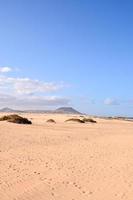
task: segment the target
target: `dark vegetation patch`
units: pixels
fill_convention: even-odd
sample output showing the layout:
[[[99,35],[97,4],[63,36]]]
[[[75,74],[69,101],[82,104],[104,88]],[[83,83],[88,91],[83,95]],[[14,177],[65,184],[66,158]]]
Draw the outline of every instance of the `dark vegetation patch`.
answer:
[[[6,121],[19,124],[32,124],[32,122],[26,118],[24,118],[18,115],[14,114],[10,115],[7,115],[0,118],[0,121]]]
[[[85,123],[87,122],[94,123],[98,123],[96,121],[91,118],[84,118],[82,119]]]
[[[77,118],[72,118],[65,121],[66,122],[71,122],[84,123],[89,123],[87,122],[92,123],[98,123],[96,121],[90,118],[85,118],[81,119]]]
[[[65,121],[66,122],[73,122],[82,123],[86,123],[82,120],[77,118],[72,118]]]
[[[50,123],[56,123],[55,120],[51,119],[48,119],[47,122]]]

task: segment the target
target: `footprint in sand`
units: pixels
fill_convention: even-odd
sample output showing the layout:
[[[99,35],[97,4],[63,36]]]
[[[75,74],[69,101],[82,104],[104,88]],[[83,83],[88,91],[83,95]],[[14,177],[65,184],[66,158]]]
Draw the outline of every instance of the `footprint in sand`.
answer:
[[[52,191],[51,195],[54,196],[54,193]]]
[[[92,191],[88,192],[87,193],[84,189],[83,191],[81,186],[77,186],[79,185],[75,182],[71,183],[75,186],[73,187],[79,188],[77,189],[81,190],[82,194],[86,194],[91,195],[94,193]]]

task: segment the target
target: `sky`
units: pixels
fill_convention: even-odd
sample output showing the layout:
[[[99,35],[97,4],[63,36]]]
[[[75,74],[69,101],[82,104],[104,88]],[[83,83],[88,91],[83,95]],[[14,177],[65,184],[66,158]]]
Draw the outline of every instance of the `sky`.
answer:
[[[53,109],[63,106],[71,106],[82,112],[95,115],[116,115],[133,116],[133,91],[132,87],[133,83],[133,28],[132,24],[133,20],[133,2],[130,0],[0,0],[0,108],[7,107],[22,109]]]

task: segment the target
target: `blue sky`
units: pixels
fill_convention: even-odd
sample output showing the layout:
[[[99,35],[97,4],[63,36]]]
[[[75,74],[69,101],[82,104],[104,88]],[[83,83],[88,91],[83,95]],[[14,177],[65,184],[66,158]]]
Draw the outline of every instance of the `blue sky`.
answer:
[[[20,0],[0,0],[0,97],[0,107],[7,106],[14,108],[26,108],[51,109],[62,106],[73,106],[82,112],[86,112],[91,114],[106,115],[128,115],[133,116],[133,100],[132,87],[133,61],[132,57],[133,53],[133,25],[132,27],[133,16],[132,12],[133,4],[131,0],[99,0]]]

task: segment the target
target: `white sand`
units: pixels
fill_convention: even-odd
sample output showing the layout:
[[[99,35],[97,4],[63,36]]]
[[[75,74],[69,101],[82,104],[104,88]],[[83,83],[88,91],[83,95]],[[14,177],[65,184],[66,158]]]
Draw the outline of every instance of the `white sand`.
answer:
[[[32,119],[34,125],[19,125],[6,122],[0,122],[0,200],[133,200],[133,122],[128,122],[113,120],[101,120],[99,119],[97,124],[90,124],[64,123],[64,120],[70,117],[66,115],[47,115],[25,114],[24,116]],[[56,124],[45,123],[48,118],[56,119]]]

